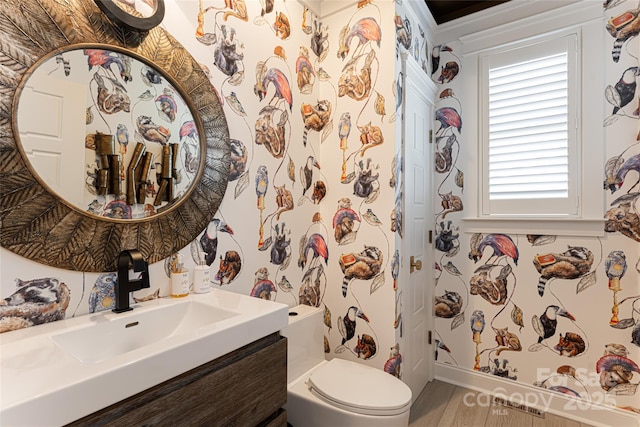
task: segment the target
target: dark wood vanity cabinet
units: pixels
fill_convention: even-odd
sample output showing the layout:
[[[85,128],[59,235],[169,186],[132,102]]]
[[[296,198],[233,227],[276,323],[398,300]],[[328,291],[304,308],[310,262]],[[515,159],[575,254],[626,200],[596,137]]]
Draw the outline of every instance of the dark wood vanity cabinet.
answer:
[[[283,427],[287,426],[286,413],[282,408],[287,399],[287,349],[286,338],[274,333],[221,357],[164,382],[154,387],[73,422],[68,426],[121,426],[125,427],[140,426],[254,426]]]

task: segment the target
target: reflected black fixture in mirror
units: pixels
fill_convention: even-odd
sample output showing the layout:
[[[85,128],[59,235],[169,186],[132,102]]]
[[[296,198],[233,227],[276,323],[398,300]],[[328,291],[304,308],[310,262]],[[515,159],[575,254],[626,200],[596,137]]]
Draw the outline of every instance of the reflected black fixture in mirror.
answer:
[[[144,4],[151,8],[151,13],[147,16],[137,16],[125,10],[126,3],[122,2],[121,5],[117,4],[117,0],[94,0],[103,13],[111,20],[115,23],[129,30],[136,31],[148,31],[160,24],[164,16],[165,11],[164,0],[144,0]],[[130,1],[130,3],[136,4]]]
[[[212,219],[223,198],[230,168],[229,153],[230,142],[226,120],[216,91],[198,63],[181,44],[159,26],[153,28],[132,47],[129,43],[132,38],[127,29],[117,26],[103,14],[92,0],[77,0],[62,2],[54,0],[4,0],[0,13],[0,62],[3,66],[2,95],[0,99],[0,223],[0,242],[2,247],[29,259],[58,268],[91,272],[116,271],[118,255],[121,251],[133,247],[138,249],[149,263],[159,262],[193,241]],[[154,66],[170,79],[190,107],[200,141],[200,158],[194,182],[177,202],[153,217],[129,220],[92,216],[61,198],[38,177],[22,148],[17,128],[17,109],[23,87],[36,66],[46,58],[72,48],[95,47],[96,45],[112,47],[114,51],[128,52]],[[77,141],[78,147],[84,147],[85,141]]]

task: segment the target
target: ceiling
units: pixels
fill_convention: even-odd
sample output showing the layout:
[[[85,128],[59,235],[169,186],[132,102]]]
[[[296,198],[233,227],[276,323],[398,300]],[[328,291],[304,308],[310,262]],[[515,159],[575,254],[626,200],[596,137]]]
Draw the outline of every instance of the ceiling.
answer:
[[[437,24],[441,24],[488,8],[503,3],[509,0],[472,1],[452,0],[425,0],[426,3]]]

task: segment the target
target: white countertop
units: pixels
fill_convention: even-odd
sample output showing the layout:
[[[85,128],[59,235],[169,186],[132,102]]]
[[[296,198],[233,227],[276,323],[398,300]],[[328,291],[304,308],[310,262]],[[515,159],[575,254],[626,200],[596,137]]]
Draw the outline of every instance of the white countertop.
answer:
[[[76,420],[228,353],[287,326],[289,309],[286,305],[215,289],[211,293],[192,295],[178,299],[164,298],[132,305],[134,311],[118,314],[108,311],[73,318],[0,334],[0,426],[59,426]],[[238,314],[232,317],[176,334],[140,348],[93,363],[82,362],[60,347],[51,337],[63,332],[117,319],[135,318],[148,310],[156,310],[170,304],[180,303],[185,301],[193,301],[218,307]]]

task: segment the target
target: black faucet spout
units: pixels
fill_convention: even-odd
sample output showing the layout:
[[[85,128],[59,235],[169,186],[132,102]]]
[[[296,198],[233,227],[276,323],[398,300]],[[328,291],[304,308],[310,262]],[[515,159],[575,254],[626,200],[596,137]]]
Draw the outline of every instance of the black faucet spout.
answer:
[[[129,304],[129,294],[131,292],[150,287],[149,281],[148,264],[143,258],[141,253],[137,250],[132,249],[123,251],[119,254],[118,263],[117,281],[115,285],[116,306],[112,311],[118,313],[132,310]],[[140,274],[138,279],[129,279],[129,271],[132,266],[133,271]]]

